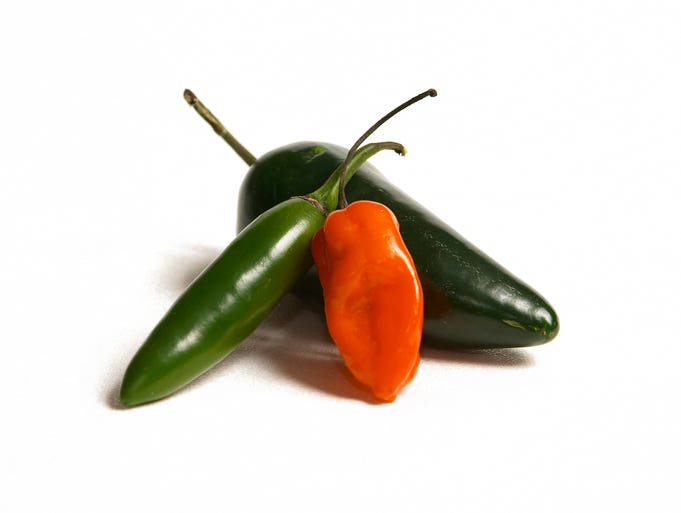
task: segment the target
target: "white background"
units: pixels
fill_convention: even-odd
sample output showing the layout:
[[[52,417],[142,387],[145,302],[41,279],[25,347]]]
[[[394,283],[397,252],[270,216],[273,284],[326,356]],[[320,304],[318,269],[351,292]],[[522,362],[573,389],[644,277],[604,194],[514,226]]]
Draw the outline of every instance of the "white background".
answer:
[[[679,511],[678,483],[681,457],[678,388],[681,359],[679,233],[681,178],[681,4],[675,1],[357,2],[11,2],[0,11],[0,228],[0,313],[2,320],[0,390],[0,511],[77,511],[449,511],[466,512]],[[373,140],[400,140],[410,151],[405,159],[383,153],[372,160],[390,178],[489,254],[546,296],[561,315],[562,331],[554,342],[538,348],[486,353],[450,353],[425,350],[417,378],[392,405],[373,405],[348,379],[319,319],[291,298],[227,360],[193,386],[162,402],[130,410],[118,409],[115,398],[125,366],[152,327],[189,282],[233,238],[237,192],[246,167],[183,101],[183,88],[191,87],[255,155],[296,140],[313,139],[348,145],[385,111],[430,86],[440,92],[390,121]]]

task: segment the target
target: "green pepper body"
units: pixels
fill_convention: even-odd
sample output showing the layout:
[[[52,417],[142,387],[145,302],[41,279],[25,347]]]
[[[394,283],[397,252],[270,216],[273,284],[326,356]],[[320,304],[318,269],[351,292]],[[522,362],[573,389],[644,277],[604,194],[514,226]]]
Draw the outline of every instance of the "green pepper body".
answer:
[[[462,237],[446,224],[388,181],[372,165],[364,164],[345,188],[348,201],[363,199],[377,201],[389,207],[399,220],[401,233],[415,262],[424,291],[425,301],[423,344],[450,349],[476,349],[524,347],[545,343],[554,338],[559,330],[558,318],[554,310],[544,298]],[[319,187],[345,157],[347,150],[327,143],[299,142],[272,151],[261,157],[249,170],[240,189],[237,226],[239,231],[261,213],[284,199]],[[322,292],[315,270],[311,269],[295,288],[298,295],[313,303],[322,304]]]
[[[320,211],[305,200],[294,198],[277,205],[253,221],[189,287],[171,308],[152,332],[132,360],[125,374],[120,393],[121,401],[129,406],[159,399],[168,395],[190,382],[221,360],[254,330],[312,264],[309,246],[314,233],[323,225],[325,217]]]

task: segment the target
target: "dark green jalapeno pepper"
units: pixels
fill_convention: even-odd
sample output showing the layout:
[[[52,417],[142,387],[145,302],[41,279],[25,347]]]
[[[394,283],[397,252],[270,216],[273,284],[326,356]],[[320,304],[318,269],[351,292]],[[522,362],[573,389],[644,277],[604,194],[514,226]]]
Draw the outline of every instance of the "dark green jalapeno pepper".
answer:
[[[348,201],[371,200],[384,204],[394,212],[400,224],[400,231],[415,262],[424,291],[425,301],[423,344],[448,349],[478,349],[524,347],[546,343],[555,337],[559,329],[558,317],[549,303],[537,292],[505,269],[425,208],[387,180],[369,163],[362,166],[345,190]],[[251,167],[243,181],[239,195],[238,216],[239,231],[260,213],[288,197],[317,187],[345,157],[347,150],[333,144],[314,142],[299,142],[270,151],[258,159],[239,153]],[[309,303],[322,305],[322,291],[313,267],[296,286],[295,292]],[[199,112],[230,145],[236,149],[233,139],[216,118]]]
[[[452,349],[475,349],[525,347],[545,343],[554,338],[559,328],[558,318],[553,308],[543,297],[461,236],[444,222],[387,180],[371,164],[365,163],[344,190],[349,202],[364,199],[379,202],[391,209],[398,219],[402,236],[415,262],[423,288],[425,301],[423,343],[430,346]],[[290,195],[321,183],[348,151],[340,147],[326,143],[300,142],[276,149],[262,156],[252,165],[243,181],[239,197],[238,226],[239,230],[260,212]],[[322,296],[318,278],[313,267],[297,286],[296,292],[308,301],[321,304]]]
[[[327,213],[336,208],[340,188],[366,160],[379,151],[387,148],[404,154],[403,146],[390,142],[368,144],[358,149],[360,143],[388,117],[425,96],[434,96],[432,90],[413,98],[384,117],[360,138],[344,160],[322,185],[306,196],[295,195],[265,211],[245,227],[215,261],[194,281],[169,310],[134,356],[125,373],[120,390],[120,400],[127,405],[135,405],[163,398],[187,384],[219,362],[253,331],[309,268],[312,263],[310,244],[315,233],[323,225]]]

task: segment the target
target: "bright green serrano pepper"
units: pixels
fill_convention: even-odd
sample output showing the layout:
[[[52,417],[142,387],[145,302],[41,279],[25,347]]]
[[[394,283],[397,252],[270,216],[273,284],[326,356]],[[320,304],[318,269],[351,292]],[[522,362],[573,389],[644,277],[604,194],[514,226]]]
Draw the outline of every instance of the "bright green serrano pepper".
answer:
[[[310,244],[313,236],[323,224],[328,213],[336,208],[340,188],[371,156],[384,149],[390,149],[404,155],[405,150],[400,144],[392,142],[373,143],[360,147],[361,143],[386,120],[401,110],[423,98],[436,95],[435,90],[429,90],[400,105],[372,126],[353,146],[345,159],[323,185],[310,194],[291,198],[278,204],[260,215],[241,231],[233,241],[209,267],[194,281],[169,310],[134,356],[125,373],[120,390],[120,402],[130,406],[150,402],[168,396],[201,375],[225,357],[256,328],[311,266]]]

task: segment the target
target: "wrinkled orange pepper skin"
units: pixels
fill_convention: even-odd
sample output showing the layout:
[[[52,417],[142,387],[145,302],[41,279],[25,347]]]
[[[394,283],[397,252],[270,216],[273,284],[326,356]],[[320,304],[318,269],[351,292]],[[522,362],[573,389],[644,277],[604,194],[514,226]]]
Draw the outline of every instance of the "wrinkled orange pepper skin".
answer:
[[[370,201],[356,201],[345,209],[332,212],[313,238],[311,249],[318,271],[324,294],[326,320],[329,332],[339,349],[348,368],[358,381],[369,387],[377,398],[391,402],[412,379],[419,364],[419,350],[423,326],[423,293],[414,263],[401,237],[397,220],[392,212],[384,205]]]

